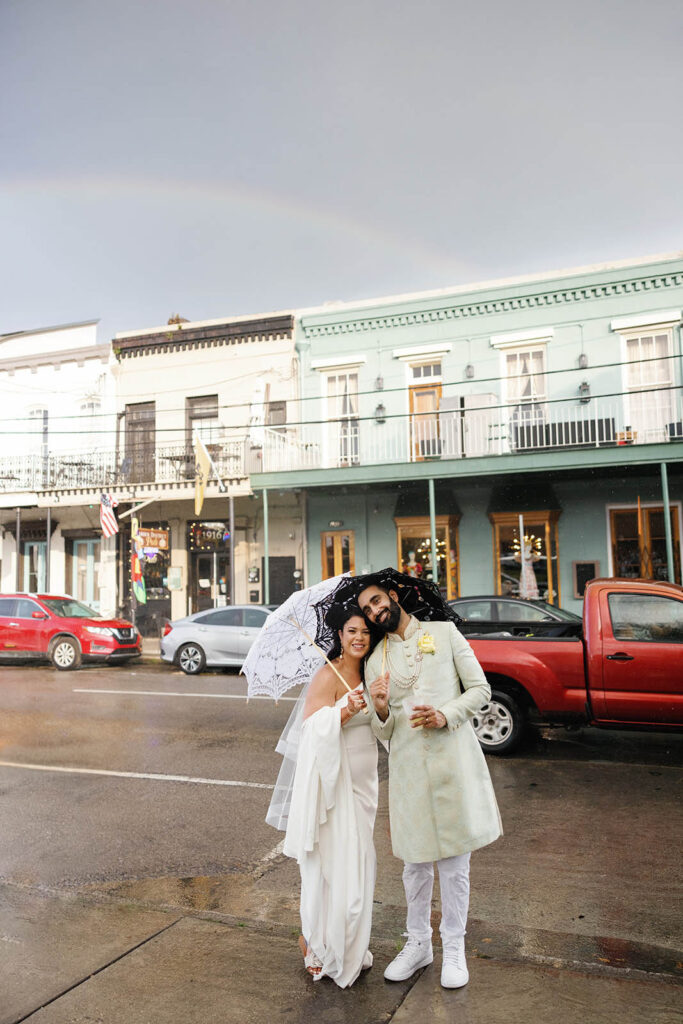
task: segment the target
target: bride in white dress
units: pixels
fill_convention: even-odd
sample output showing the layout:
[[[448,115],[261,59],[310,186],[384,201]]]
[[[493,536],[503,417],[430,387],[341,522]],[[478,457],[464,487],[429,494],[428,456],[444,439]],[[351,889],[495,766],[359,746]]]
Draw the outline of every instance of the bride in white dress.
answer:
[[[306,693],[283,853],[298,860],[301,877],[301,947],[307,969],[315,981],[327,976],[342,988],[353,984],[362,970],[373,965],[369,948],[376,866],[373,832],[378,800],[377,745],[364,710],[362,667],[371,643],[368,625],[357,608],[331,607],[327,621],[337,629],[338,641],[329,653],[332,664],[354,692],[349,693],[334,670],[325,664],[313,677]],[[278,827],[271,812],[267,820]]]

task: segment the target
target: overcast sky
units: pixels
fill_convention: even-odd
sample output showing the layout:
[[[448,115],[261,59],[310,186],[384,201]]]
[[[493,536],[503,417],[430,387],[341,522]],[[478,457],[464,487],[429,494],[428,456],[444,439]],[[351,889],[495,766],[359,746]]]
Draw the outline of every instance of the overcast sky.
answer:
[[[0,0],[0,333],[100,317],[102,343],[117,331],[164,324],[172,313],[202,319],[390,294],[683,249],[682,134],[681,130],[683,5],[679,0],[615,0],[452,2],[280,0]]]

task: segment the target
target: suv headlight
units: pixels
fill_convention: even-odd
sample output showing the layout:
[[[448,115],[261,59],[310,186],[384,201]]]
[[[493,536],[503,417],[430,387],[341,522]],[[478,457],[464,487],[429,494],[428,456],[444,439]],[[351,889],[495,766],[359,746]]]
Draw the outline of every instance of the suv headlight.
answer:
[[[86,626],[83,628],[88,632],[96,635],[103,636],[109,636],[113,635],[113,630],[108,627]]]

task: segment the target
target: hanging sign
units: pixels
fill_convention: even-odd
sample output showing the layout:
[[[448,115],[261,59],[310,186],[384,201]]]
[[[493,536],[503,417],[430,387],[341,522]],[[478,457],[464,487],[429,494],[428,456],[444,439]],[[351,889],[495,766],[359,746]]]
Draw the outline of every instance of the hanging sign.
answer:
[[[168,551],[169,547],[169,529],[138,528],[138,536],[142,543],[143,548],[153,548],[159,551]]]

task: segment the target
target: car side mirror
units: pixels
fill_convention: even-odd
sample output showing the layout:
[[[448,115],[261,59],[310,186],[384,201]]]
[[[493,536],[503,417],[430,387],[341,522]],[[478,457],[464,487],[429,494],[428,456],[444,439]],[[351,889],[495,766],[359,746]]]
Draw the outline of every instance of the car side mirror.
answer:
[[[38,619],[42,620],[48,618],[48,615],[41,611],[36,610],[31,615],[32,619]]]

